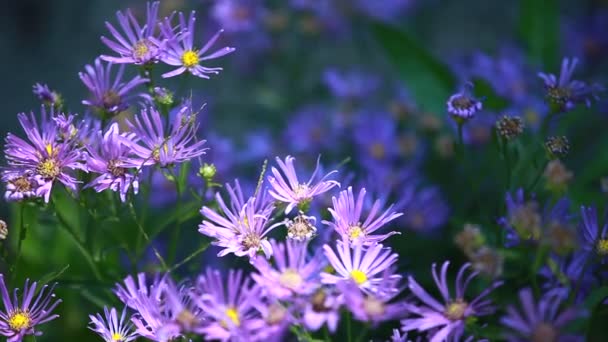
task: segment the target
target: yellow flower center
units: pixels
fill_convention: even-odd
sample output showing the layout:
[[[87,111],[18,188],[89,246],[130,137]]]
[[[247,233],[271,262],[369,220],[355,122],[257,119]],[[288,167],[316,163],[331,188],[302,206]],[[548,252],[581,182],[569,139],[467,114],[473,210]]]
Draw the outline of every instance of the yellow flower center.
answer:
[[[557,330],[551,325],[543,322],[537,325],[533,331],[531,337],[531,342],[555,342],[558,340],[559,334]]]
[[[348,234],[351,241],[354,240],[355,240],[364,235],[365,233],[362,227],[358,224],[349,227]]]
[[[296,270],[292,269],[287,269],[280,275],[279,279],[279,283],[283,286],[289,289],[294,290],[295,290],[301,286],[303,282],[303,280],[301,276]]]
[[[124,337],[119,333],[113,333],[111,338],[113,342],[114,341],[123,341],[124,339]]]
[[[60,168],[55,159],[51,158],[46,158],[39,163],[37,167],[37,171],[43,178],[48,179],[53,179],[57,177],[61,172]]]
[[[10,183],[15,186],[17,192],[28,192],[32,190],[32,184],[29,179],[23,176],[20,176],[16,178],[9,181],[9,183]]]
[[[238,311],[237,313],[236,309],[231,307],[232,308],[228,308],[225,313],[227,317],[231,320],[234,325],[238,326],[240,325],[240,321]]]
[[[368,279],[365,273],[360,270],[354,269],[356,270],[351,271],[350,275],[351,275],[352,280],[358,285],[360,285],[366,282]]]
[[[199,58],[198,53],[192,50],[187,50],[189,51],[184,52],[182,56],[182,64],[187,68],[191,68],[199,64]]]
[[[24,330],[25,329],[29,328],[31,322],[30,317],[28,313],[24,311],[16,311],[9,317],[8,322],[10,328],[16,331]]]
[[[598,254],[599,254],[603,256],[608,255],[608,239],[600,239],[597,243],[596,249]]]
[[[150,50],[148,45],[148,41],[146,39],[142,39],[134,44],[133,49],[133,56],[138,59],[143,59]]]
[[[460,299],[447,305],[445,311],[445,316],[451,320],[453,321],[460,320],[464,317],[468,304],[462,300],[461,301]]]
[[[378,142],[377,143],[373,143],[370,147],[371,156],[378,160],[383,160],[386,155],[386,150],[383,144]]]

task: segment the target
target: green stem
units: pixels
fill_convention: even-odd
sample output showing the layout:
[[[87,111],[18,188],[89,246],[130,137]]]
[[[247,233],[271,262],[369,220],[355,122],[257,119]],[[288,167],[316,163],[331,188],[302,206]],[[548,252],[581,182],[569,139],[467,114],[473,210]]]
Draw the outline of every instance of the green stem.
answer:
[[[347,334],[347,338],[348,342],[351,342],[352,340],[352,331],[351,327],[352,323],[352,318],[350,313],[347,313],[346,324]]]
[[[539,170],[532,183],[526,190],[526,193],[528,193],[533,190],[540,180],[549,161],[547,159],[543,164]]]
[[[80,252],[84,256],[85,260],[89,265],[94,275],[97,280],[101,280],[102,278],[101,274],[93,257],[86,247],[80,239],[71,225],[67,221],[59,212],[60,211],[56,211],[56,216],[61,224],[65,229],[65,230],[72,238]]]
[[[148,245],[152,248],[154,253],[156,257],[160,263],[163,270],[167,270],[168,268],[167,264],[162,256],[155,247],[151,244],[151,240],[145,230],[143,226],[139,221],[132,201],[128,201],[128,205],[130,214],[132,218],[135,222],[139,229],[140,233],[143,237]]]
[[[172,272],[187,263],[194,258],[199,255],[207,249],[209,245],[209,243],[205,243],[197,250],[187,257],[183,259],[183,260],[171,267],[170,271],[168,272]]]
[[[459,153],[461,157],[464,155],[464,146],[463,129],[464,123],[459,122],[457,125],[458,129],[458,139]]]
[[[16,273],[16,269],[19,263],[21,258],[22,244],[26,237],[27,233],[27,227],[24,223],[24,218],[25,204],[20,202],[19,207],[19,236],[17,244],[17,248],[15,261],[11,268],[11,282],[14,278]]]
[[[171,242],[169,247],[168,258],[171,264],[174,262],[177,255],[177,249],[180,238],[181,230],[181,219],[177,219],[176,226],[172,232],[171,238]],[[177,208],[181,207],[181,199],[182,195],[181,188],[179,184],[179,181],[175,174],[171,168],[168,169],[172,177],[175,184],[177,195]]]
[[[505,159],[507,175],[506,186],[507,190],[510,190],[511,186],[511,180],[512,176],[511,163],[509,149],[508,143],[507,139],[503,139],[503,144],[502,149],[503,155]]]

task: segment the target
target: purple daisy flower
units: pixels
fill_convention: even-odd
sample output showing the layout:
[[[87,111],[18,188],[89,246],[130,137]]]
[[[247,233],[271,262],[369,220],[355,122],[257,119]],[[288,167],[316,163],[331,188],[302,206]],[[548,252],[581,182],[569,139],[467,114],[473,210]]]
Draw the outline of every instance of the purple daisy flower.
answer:
[[[582,315],[581,311],[573,307],[559,309],[564,300],[561,296],[546,294],[536,303],[533,297],[532,292],[528,287],[519,291],[519,298],[523,311],[519,311],[516,307],[512,305],[507,308],[507,315],[501,318],[501,323],[507,328],[512,330],[504,337],[511,342],[521,342],[528,341],[535,342],[554,341],[558,342],[577,341],[582,341],[586,340],[581,336],[574,335],[561,331],[565,326]]]
[[[132,309],[136,309],[136,300],[140,294],[144,295],[160,300],[160,292],[162,288],[162,279],[158,274],[153,278],[152,282],[149,282],[145,273],[139,273],[136,279],[132,276],[128,276],[124,279],[123,284],[117,284],[114,292],[119,299],[126,305]]]
[[[320,169],[320,158],[318,159],[316,168],[309,180],[305,183],[300,183],[297,176],[294,165],[295,157],[287,156],[284,162],[277,156],[276,161],[283,174],[279,170],[274,167],[270,168],[273,176],[269,176],[268,180],[272,189],[268,193],[278,201],[283,202],[288,204],[285,210],[286,215],[295,207],[307,207],[310,203],[313,197],[324,193],[336,186],[341,186],[336,180],[325,180],[331,175],[338,172],[335,170],[330,172],[317,181],[316,177]]]
[[[367,247],[360,245],[350,246],[348,242],[341,241],[337,241],[337,255],[331,247],[327,244],[323,246],[325,255],[333,268],[337,272],[334,274],[325,272],[321,273],[321,281],[325,284],[336,284],[341,281],[347,281],[352,280],[360,288],[367,293],[393,293],[398,290],[395,286],[395,282],[387,282],[386,279],[396,280],[402,277],[397,274],[393,274],[387,277],[386,272],[393,271],[392,266],[398,261],[398,255],[389,248],[384,248],[382,244],[378,244]]]
[[[242,271],[229,270],[227,278],[223,277],[218,270],[207,269],[205,274],[200,275],[197,281],[197,290],[202,294],[195,301],[204,314],[207,324],[200,332],[209,340],[219,340],[223,341],[240,340],[249,336],[256,327],[253,323],[257,322],[258,314],[254,304],[261,294],[261,289],[252,283],[251,279],[244,276]]]
[[[380,84],[380,80],[377,76],[354,70],[342,72],[334,68],[328,68],[323,74],[323,80],[328,88],[335,97],[348,100],[354,100],[363,98],[368,96],[378,89]]]
[[[250,32],[255,30],[259,25],[265,11],[261,5],[259,0],[220,0],[215,3],[211,10],[211,15],[227,32]]]
[[[255,331],[252,332],[251,339],[255,341],[278,342],[288,340],[287,336],[290,327],[295,321],[289,307],[275,299],[261,299],[253,300],[255,309],[259,312],[260,317],[256,319],[252,319],[252,327],[255,327]]]
[[[337,328],[340,316],[340,308],[343,303],[343,297],[336,292],[335,289],[325,288],[320,288],[311,296],[309,300],[305,302],[302,315],[302,323],[308,330],[315,331],[319,329],[326,324],[330,332],[335,332]]]
[[[346,307],[352,313],[354,318],[360,321],[373,323],[375,325],[387,321],[398,319],[404,316],[405,309],[404,302],[399,301],[391,302],[399,292],[389,295],[376,295],[363,292],[355,282],[349,280],[337,284],[338,288],[344,297],[344,303]]]
[[[201,62],[221,57],[233,52],[235,48],[229,47],[225,47],[210,54],[205,56],[205,54],[218,39],[223,30],[218,31],[202,48],[198,49],[194,47],[195,17],[195,11],[192,11],[187,22],[182,12],[178,13],[179,23],[175,29],[172,25],[170,18],[166,18],[161,24],[161,31],[167,41],[166,50],[161,59],[165,63],[172,66],[176,66],[179,68],[161,75],[165,78],[176,76],[188,71],[195,76],[208,79],[208,74],[218,74],[223,69],[220,67],[215,67],[211,68],[200,65]]]
[[[333,217],[333,222],[327,221],[323,221],[323,223],[332,227],[338,232],[344,241],[348,241],[353,244],[358,244],[371,245],[382,241],[392,235],[400,233],[393,231],[386,234],[370,235],[391,221],[403,214],[392,211],[393,205],[390,205],[384,212],[380,214],[382,200],[376,200],[371,207],[365,220],[361,218],[365,203],[366,190],[362,187],[356,200],[351,186],[347,190],[341,191],[338,198],[332,197],[333,207],[328,209]]]
[[[467,263],[460,268],[456,279],[455,296],[451,296],[448,284],[447,275],[449,261],[445,261],[442,266],[440,275],[437,271],[437,265],[433,263],[432,270],[433,278],[440,292],[444,302],[443,304],[432,297],[420,286],[413,277],[408,276],[408,286],[412,293],[421,303],[415,303],[407,304],[407,310],[413,317],[402,320],[402,330],[406,332],[411,331],[430,332],[429,341],[438,342],[449,340],[457,341],[463,337],[466,320],[470,318],[492,314],[494,309],[487,297],[489,293],[502,284],[501,282],[494,282],[471,301],[466,301],[465,294],[467,287],[472,279],[479,273],[473,272],[465,276],[471,265]]]
[[[409,229],[418,233],[424,234],[433,232],[445,225],[450,215],[450,209],[439,188],[434,186],[418,189],[410,196],[408,196],[413,189],[406,186],[403,191],[405,196],[401,196],[404,200],[395,205],[404,213],[400,220]]]
[[[116,15],[118,22],[125,35],[120,34],[111,23],[106,22],[106,26],[112,35],[114,40],[109,39],[104,36],[101,37],[102,42],[109,48],[119,55],[118,57],[103,55],[99,56],[105,61],[117,64],[134,64],[139,65],[153,62],[157,62],[163,50],[164,44],[157,36],[157,20],[160,1],[155,1],[151,3],[149,1],[146,6],[146,23],[141,27],[129,8],[125,14],[118,10]]]
[[[31,171],[27,170],[21,173],[17,172],[8,172],[3,175],[2,179],[6,184],[5,201],[21,201],[25,199],[39,197],[39,187],[45,183],[41,176],[35,174]]]
[[[102,116],[114,116],[128,108],[131,100],[137,97],[150,101],[150,96],[144,93],[129,94],[134,88],[149,81],[148,79],[137,76],[125,83],[122,82],[125,65],[120,65],[118,71],[113,80],[111,75],[112,63],[107,63],[104,68],[101,59],[97,58],[93,65],[85,65],[85,72],[80,72],[79,76],[81,80],[90,92],[90,99],[81,101],[83,104],[92,108],[100,112]]]
[[[45,108],[41,106],[41,124],[39,125],[32,111],[29,116],[24,113],[18,115],[20,123],[28,138],[29,142],[9,133],[6,138],[5,155],[8,162],[8,169],[4,175],[17,175],[17,179],[9,177],[10,190],[14,185],[15,191],[10,191],[14,196],[8,196],[17,199],[20,195],[14,193],[21,193],[25,198],[31,189],[36,188],[35,196],[44,197],[45,203],[49,201],[53,183],[57,180],[71,190],[76,191],[77,180],[68,174],[67,169],[87,171],[82,161],[83,154],[80,149],[74,147],[72,141],[60,141],[58,128],[54,121],[54,112],[52,106],[49,119]],[[32,173],[35,177],[36,185],[29,177]],[[30,183],[26,184],[25,179]]]
[[[21,297],[21,305],[19,302],[18,289],[15,289],[11,299],[4,281],[4,275],[0,273],[0,291],[5,310],[0,312],[0,335],[7,337],[7,342],[19,342],[23,340],[24,336],[29,335],[40,336],[43,332],[35,330],[37,326],[43,324],[59,317],[57,314],[52,314],[52,312],[61,301],[60,299],[56,300],[53,292],[55,285],[49,286],[45,285],[37,292],[37,281],[30,285],[29,279],[25,282],[23,295]]]
[[[284,139],[290,151],[300,152],[305,152],[311,154],[317,154],[323,151],[335,151],[339,145],[338,138],[341,134],[341,129],[336,122],[337,115],[327,115],[333,110],[324,105],[313,104],[300,108],[294,113],[290,115],[284,135]],[[318,124],[323,121],[323,125]]]
[[[569,59],[565,57],[562,61],[559,79],[553,74],[538,72],[538,77],[544,81],[547,94],[546,98],[550,105],[555,107],[555,109],[561,112],[568,111],[574,108],[577,104],[584,103],[589,107],[593,99],[598,100],[599,96],[598,93],[604,89],[601,86],[596,84],[590,86],[584,82],[576,80],[572,80],[573,73],[578,63],[578,58]]]
[[[601,257],[604,262],[608,254],[608,220],[604,219],[604,224],[600,230],[601,224],[598,219],[597,210],[595,207],[587,207],[581,206],[581,215],[582,221],[580,227],[582,246],[583,250]]]
[[[126,316],[126,308],[123,309],[119,319],[116,308],[107,309],[109,308],[104,307],[104,317],[100,314],[93,315],[89,315],[91,325],[90,329],[98,334],[103,338],[105,342],[128,342],[134,340],[139,336],[135,331],[134,333],[132,324],[125,320]]]
[[[237,216],[233,213],[227,212],[228,219],[214,212],[210,209],[205,207],[201,210],[202,214],[207,216],[208,220],[204,220],[199,227],[200,233],[216,239],[212,244],[225,248],[217,255],[221,257],[233,252],[236,256],[248,256],[253,259],[261,249],[268,259],[273,253],[272,246],[265,236],[272,230],[283,223],[277,223],[273,225],[269,225],[270,215],[270,211],[258,211],[256,197],[251,197],[242,207]]]
[[[113,123],[102,137],[101,130],[98,134],[98,139],[86,146],[89,153],[87,157],[87,166],[89,171],[100,175],[93,180],[85,187],[93,187],[95,191],[99,192],[109,189],[119,193],[121,200],[125,203],[127,194],[131,188],[134,194],[138,194],[139,184],[137,174],[133,174],[128,171],[127,164],[127,159],[131,151],[130,144],[125,141],[132,141],[134,134],[120,134],[117,122]]]
[[[578,288],[575,299],[575,303],[580,303],[585,299],[593,288],[598,285],[593,273],[588,270],[586,266],[589,257],[589,253],[583,251],[573,253],[567,256],[558,256],[552,255],[548,262],[549,266],[543,266],[539,271],[539,275],[544,278],[542,289],[544,294],[560,296],[565,300],[568,300],[574,288]]]
[[[186,106],[184,106],[177,111],[170,128],[165,129],[162,117],[158,110],[153,107],[142,109],[139,116],[135,116],[134,122],[126,121],[130,129],[135,135],[135,142],[129,144],[135,157],[130,159],[129,166],[140,168],[143,166],[157,164],[162,167],[166,167],[174,164],[186,162],[205,154],[207,148],[202,147],[207,140],[198,140],[196,135],[199,125],[196,119],[196,114],[186,112],[190,109]]]
[[[57,107],[61,107],[62,103],[62,99],[60,95],[56,92],[50,89],[47,84],[36,83],[33,87],[33,92],[36,97],[46,105],[51,106]]]
[[[298,295],[304,295],[311,294],[317,289],[320,284],[318,278],[319,271],[323,268],[322,255],[319,254],[307,261],[307,243],[291,240],[287,240],[285,244],[271,240],[271,244],[273,252],[274,266],[267,260],[262,258],[258,258],[252,262],[258,272],[251,275],[255,282],[266,290],[272,297],[283,300],[291,298]]]
[[[472,118],[477,112],[482,110],[482,102],[474,97],[472,94],[472,90],[473,86],[472,83],[467,83],[461,91],[451,96],[450,97],[447,102],[447,111],[456,121],[461,122],[465,121]]]
[[[352,135],[361,159],[360,161],[364,168],[372,172],[377,169],[386,167],[398,157],[399,151],[397,131],[397,123],[388,113],[384,112],[367,111],[357,117],[353,130]],[[369,132],[374,132],[374,134],[369,134]]]

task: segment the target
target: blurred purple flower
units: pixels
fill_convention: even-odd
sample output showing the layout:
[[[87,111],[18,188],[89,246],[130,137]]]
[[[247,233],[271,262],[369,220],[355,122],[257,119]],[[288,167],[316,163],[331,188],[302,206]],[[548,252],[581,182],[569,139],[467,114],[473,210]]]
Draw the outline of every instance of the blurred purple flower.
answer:
[[[262,258],[255,259],[252,264],[257,269],[258,273],[253,273],[252,277],[256,283],[265,289],[269,293],[271,297],[283,300],[289,299],[295,296],[312,294],[320,285],[318,277],[319,271],[324,267],[324,261],[320,253],[316,254],[314,258],[307,258],[307,243],[291,240],[281,243],[271,239],[271,243],[273,252],[274,266],[267,260]]]
[[[265,12],[259,0],[220,0],[215,2],[215,3],[211,9],[211,16],[218,22],[219,26],[224,28],[228,32],[248,32],[253,31],[257,28],[264,13]]]
[[[414,190],[413,186],[406,186],[403,189],[403,193],[402,200],[394,206],[404,214],[399,221],[404,223],[407,228],[419,233],[424,234],[430,233],[445,225],[449,217],[450,211],[448,204],[442,195],[439,188],[434,186],[419,188]]]
[[[320,158],[318,159],[316,168],[309,180],[305,183],[300,183],[293,163],[295,158],[287,155],[284,162],[277,156],[276,161],[283,174],[282,174],[274,167],[270,168],[273,176],[268,176],[268,180],[272,189],[268,191],[270,195],[277,200],[288,204],[285,210],[286,215],[295,207],[305,207],[309,205],[313,197],[324,193],[336,186],[341,186],[336,180],[326,180],[328,177],[337,172],[336,170],[329,172],[320,179],[316,180],[320,167]]]
[[[399,234],[399,232],[393,231],[385,234],[371,235],[376,231],[382,228],[391,221],[399,217],[404,214],[392,211],[393,205],[390,205],[385,211],[381,213],[381,200],[376,200],[368,211],[366,219],[363,221],[361,217],[365,206],[365,200],[366,190],[362,187],[355,201],[352,187],[348,187],[347,190],[341,191],[338,198],[332,197],[333,207],[328,209],[333,217],[333,221],[323,221],[323,223],[332,227],[341,236],[343,240],[353,244],[371,245],[382,241],[392,235]]]
[[[604,219],[604,225],[600,228],[601,224],[598,219],[597,210],[595,207],[589,207],[581,206],[581,217],[580,232],[582,245],[582,249],[591,254],[600,257],[604,263],[608,254],[608,220]]]
[[[460,92],[454,94],[447,100],[447,112],[458,122],[465,121],[474,117],[477,112],[482,110],[482,102],[473,96],[472,91],[473,86],[472,83],[466,83]]]
[[[10,296],[4,281],[4,275],[0,273],[0,292],[4,306],[4,311],[0,311],[0,335],[7,337],[7,342],[19,342],[23,340],[26,335],[41,336],[42,332],[37,330],[37,326],[46,323],[59,317],[57,314],[52,314],[52,312],[61,301],[60,299],[56,300],[53,292],[55,285],[49,286],[44,284],[38,292],[37,286],[37,282],[29,283],[29,279],[25,281],[24,290],[21,300],[21,305],[19,302],[18,289],[15,289],[12,297]]]
[[[60,95],[56,92],[51,90],[46,84],[36,83],[33,87],[33,92],[36,97],[46,105],[51,106],[60,107],[62,104],[62,99]]]
[[[495,310],[490,301],[486,298],[494,289],[502,284],[501,282],[494,282],[471,301],[465,300],[465,292],[471,280],[479,274],[475,271],[464,278],[471,265],[467,263],[460,268],[456,280],[456,290],[454,296],[450,295],[447,272],[450,261],[445,261],[442,266],[440,275],[437,271],[437,265],[433,263],[432,270],[433,278],[443,300],[443,304],[432,297],[418,283],[413,277],[408,276],[408,286],[414,296],[420,301],[407,304],[406,310],[414,316],[401,321],[403,332],[413,331],[426,332],[430,331],[429,342],[439,342],[449,340],[459,341],[463,337],[466,320],[470,318],[488,315],[492,314]]]
[[[342,132],[335,121],[336,117],[330,108],[323,105],[318,105],[314,104],[305,106],[299,109],[289,117],[288,124],[284,134],[284,139],[290,150],[301,153],[302,152],[313,154],[317,154],[323,151],[328,151],[335,150],[338,143],[338,138]]]
[[[339,311],[342,304],[343,296],[339,296],[333,289],[321,288],[314,293],[309,300],[305,302],[302,317],[302,323],[308,330],[316,331],[326,324],[330,332],[335,332],[337,328],[340,316],[340,312]]]
[[[130,80],[126,83],[122,83],[125,65],[120,65],[118,71],[113,80],[111,75],[112,63],[107,63],[104,68],[100,58],[95,60],[94,66],[88,65],[85,66],[85,72],[80,72],[79,76],[81,80],[89,90],[91,97],[87,100],[83,100],[82,104],[90,107],[100,112],[102,116],[108,115],[113,116],[127,109],[133,99],[138,97],[145,100],[151,100],[150,96],[144,93],[129,94],[132,90],[138,86],[147,83],[148,79],[137,76]]]
[[[146,17],[145,24],[141,27],[129,8],[125,14],[118,10],[116,14],[118,22],[124,33],[124,36],[118,32],[112,24],[106,21],[106,26],[112,35],[114,40],[109,39],[104,36],[101,37],[102,42],[109,48],[119,55],[118,57],[103,55],[99,56],[105,61],[118,64],[126,63],[138,65],[157,62],[164,49],[164,42],[158,36],[157,32],[158,14],[160,1],[155,1],[146,3]]]
[[[40,175],[36,175],[31,171],[27,170],[23,172],[5,172],[2,177],[2,181],[6,184],[6,191],[4,197],[6,201],[19,201],[30,198],[41,197],[39,189],[45,182]]]
[[[208,79],[207,74],[218,74],[223,69],[219,67],[210,68],[200,65],[201,62],[221,57],[233,52],[235,49],[231,47],[225,47],[208,55],[204,55],[218,39],[223,30],[216,33],[202,48],[198,49],[194,47],[195,21],[196,23],[195,11],[192,11],[187,22],[182,12],[178,13],[179,22],[178,26],[174,29],[170,18],[166,18],[161,24],[161,32],[167,41],[166,50],[161,59],[165,63],[179,68],[161,75],[165,78],[173,77],[181,74],[187,71],[195,76]]]
[[[563,304],[564,299],[554,294],[544,294],[537,303],[534,299],[530,288],[526,288],[519,291],[519,296],[521,307],[524,311],[519,311],[515,306],[511,305],[507,308],[507,315],[501,318],[501,322],[506,328],[510,330],[505,337],[509,342],[522,342],[526,341],[539,342],[544,341],[573,342],[586,340],[581,336],[574,335],[561,331],[565,326],[582,315],[581,310],[574,307],[567,307],[560,309],[561,304]]]
[[[341,72],[334,68],[328,68],[323,75],[323,80],[328,88],[335,97],[345,100],[355,100],[365,98],[375,91],[380,86],[380,81],[379,77],[354,70]]]
[[[383,322],[397,319],[403,317],[405,313],[404,301],[392,301],[399,292],[389,295],[376,295],[363,292],[354,281],[349,280],[338,283],[337,286],[344,297],[344,303],[347,309],[352,313],[354,318],[360,321],[373,323],[375,325]]]

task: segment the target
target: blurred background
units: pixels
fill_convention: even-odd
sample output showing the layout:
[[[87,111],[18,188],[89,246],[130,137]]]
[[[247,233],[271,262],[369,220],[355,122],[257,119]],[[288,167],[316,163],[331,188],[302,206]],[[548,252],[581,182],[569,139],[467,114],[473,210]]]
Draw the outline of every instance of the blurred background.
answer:
[[[202,42],[220,28],[226,29],[219,46],[236,46],[236,52],[210,65],[223,67],[225,71],[209,80],[186,78],[159,81],[164,86],[178,91],[178,96],[191,96],[196,108],[206,104],[201,113],[202,133],[212,150],[205,161],[216,165],[220,184],[239,176],[245,186],[254,187],[263,160],[292,153],[311,169],[320,153],[326,168],[342,168],[342,181],[368,185],[370,191],[398,204],[406,213],[400,222],[409,237],[395,242],[402,255],[404,270],[426,272],[431,261],[447,259],[466,260],[450,237],[468,221],[496,229],[496,219],[502,215],[505,189],[503,163],[491,145],[494,122],[504,113],[523,117],[528,130],[535,131],[545,114],[543,82],[535,75],[540,71],[558,73],[562,57],[577,57],[581,61],[574,78],[605,83],[608,67],[608,0],[528,1],[438,0],[221,0],[213,1],[161,0],[162,17],[176,10],[198,12],[197,41]],[[31,92],[32,84],[42,81],[63,95],[68,110],[79,113],[86,111],[81,102],[88,95],[77,75],[100,54],[109,52],[98,38],[108,34],[104,22],[116,23],[115,11],[131,8],[139,18],[145,15],[145,1],[91,0],[22,0],[3,2],[0,21],[1,135],[11,132],[22,134],[15,115],[21,111],[37,110],[39,102]],[[566,163],[574,173],[576,185],[569,194],[574,203],[605,203],[601,180],[608,175],[608,139],[605,134],[608,108],[602,101],[590,110],[578,109],[553,126],[554,133],[570,137],[572,152]],[[77,287],[83,293],[63,292],[62,319],[49,324],[39,341],[94,339],[93,333],[84,331],[88,314],[100,308],[94,284]],[[477,95],[487,100],[486,110],[467,126],[464,143],[477,154],[465,162],[455,159],[455,127],[445,112],[445,100],[469,81],[474,82]],[[78,258],[77,251],[65,251],[47,242],[30,246],[31,254],[24,256],[24,266],[19,277],[38,277],[61,269],[66,258]],[[172,188],[159,179],[152,195],[159,212],[173,201]],[[515,174],[515,185],[529,183],[529,173]],[[193,270],[213,258],[217,250],[210,250]],[[9,217],[11,208],[2,202],[0,217]],[[181,224],[195,227],[200,218],[195,216]],[[184,251],[194,249],[185,237]],[[192,228],[191,238],[201,240]],[[48,269],[51,258],[55,269]]]

